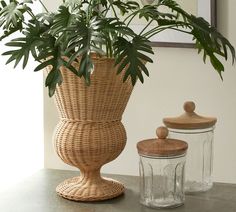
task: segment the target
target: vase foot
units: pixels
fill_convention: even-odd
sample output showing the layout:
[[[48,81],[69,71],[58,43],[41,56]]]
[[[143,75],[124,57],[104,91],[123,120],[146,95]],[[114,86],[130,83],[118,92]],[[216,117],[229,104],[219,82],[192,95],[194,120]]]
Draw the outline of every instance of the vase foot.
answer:
[[[125,189],[123,184],[119,182],[112,179],[106,178],[100,178],[99,182],[97,181],[93,182],[85,181],[80,177],[75,177],[66,180],[57,186],[56,191],[59,195],[67,199],[75,201],[80,201],[89,202],[106,200],[114,198],[119,196],[123,194]]]

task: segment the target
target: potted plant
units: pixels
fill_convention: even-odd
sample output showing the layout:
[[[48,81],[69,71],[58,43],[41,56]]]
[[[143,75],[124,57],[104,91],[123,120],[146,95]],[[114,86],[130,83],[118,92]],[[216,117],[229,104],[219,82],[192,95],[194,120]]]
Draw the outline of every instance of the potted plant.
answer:
[[[35,14],[31,8],[34,0],[9,1],[1,0],[0,25],[3,30],[1,40],[19,31],[22,35],[5,44],[13,49],[2,54],[10,57],[6,63],[15,62],[15,68],[21,60],[25,69],[30,55],[40,64],[33,70],[37,71],[45,69],[48,74],[45,83],[48,88],[50,97],[54,95],[61,118],[55,132],[55,149],[63,161],[80,169],[81,175],[63,182],[57,188],[58,194],[68,199],[83,201],[91,201],[109,199],[124,193],[123,185],[113,180],[100,178],[100,170],[102,165],[116,158],[124,148],[126,140],[125,130],[121,122],[121,118],[135,83],[139,80],[143,83],[145,75],[149,76],[149,71],[145,64],[154,62],[150,57],[153,53],[150,38],[164,30],[171,29],[191,34],[196,42],[196,49],[203,54],[204,63],[208,57],[221,78],[224,67],[218,57],[228,58],[230,52],[234,63],[235,50],[228,40],[202,18],[187,13],[173,0],[159,0],[151,5],[141,5],[135,1],[117,0],[64,0],[56,12],[49,12],[43,3],[39,0],[46,12]],[[141,32],[136,32],[129,26],[135,18],[146,20],[146,25]],[[163,12],[162,7],[168,8]]]

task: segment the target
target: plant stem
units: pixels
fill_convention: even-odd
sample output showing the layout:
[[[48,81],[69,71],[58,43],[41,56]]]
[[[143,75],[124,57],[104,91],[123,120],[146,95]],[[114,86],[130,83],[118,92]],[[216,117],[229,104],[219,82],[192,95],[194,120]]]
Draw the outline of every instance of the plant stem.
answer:
[[[143,32],[147,29],[154,20],[152,19],[143,29],[139,34],[141,36]]]
[[[160,27],[159,25],[158,27],[156,27],[143,34],[144,38],[145,37],[151,34],[157,30],[161,28]],[[167,28],[166,26],[165,30]]]
[[[136,13],[129,21],[127,24],[128,27],[132,21],[138,13]]]
[[[42,5],[46,12],[50,12],[49,11],[42,1],[40,0],[39,1],[41,5]]]
[[[31,10],[27,10],[27,12],[31,17],[35,19],[36,17],[32,12]]]
[[[119,19],[117,15],[114,7],[112,3],[112,0],[108,0],[112,9],[114,14],[117,19]]]
[[[173,29],[173,27],[175,27],[182,26],[182,28],[184,23],[186,28],[187,27],[190,28],[191,26],[189,24],[181,22],[177,23],[177,22],[174,24],[172,24],[163,26],[159,26],[155,27],[142,35],[144,36],[148,36],[148,35],[153,33],[154,32],[159,29],[169,29],[167,28]],[[184,32],[186,32],[185,30]]]
[[[128,26],[133,19],[140,11],[141,10],[134,12],[126,17],[123,22],[125,22],[132,16],[133,16],[129,21],[127,25]]]
[[[106,17],[111,7],[111,6],[110,4],[108,8],[103,10],[101,13],[102,15],[105,11],[105,14],[102,16]]]
[[[90,0],[87,10],[87,15],[86,20],[87,18],[87,23],[88,25],[91,19],[92,12],[93,6],[93,2],[94,1]]]
[[[173,26],[174,27],[169,27],[161,28],[157,31],[155,32],[154,30],[154,32],[145,38],[149,39],[155,35],[167,29],[172,29],[173,30],[182,32],[187,34],[191,34],[192,35],[190,32],[178,29]]]

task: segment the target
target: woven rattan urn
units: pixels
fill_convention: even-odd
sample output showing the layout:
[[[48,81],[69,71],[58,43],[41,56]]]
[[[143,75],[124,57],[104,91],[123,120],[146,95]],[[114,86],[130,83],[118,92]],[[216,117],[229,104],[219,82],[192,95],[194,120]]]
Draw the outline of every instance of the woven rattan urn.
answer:
[[[133,87],[130,81],[123,83],[123,74],[117,75],[117,71],[114,65],[114,60],[105,58],[97,58],[93,57],[94,66],[94,70],[91,76],[91,86],[86,86],[84,79],[79,78],[66,68],[62,68],[63,84],[57,88],[56,93],[54,98],[59,112],[60,120],[56,128],[54,138],[54,147],[59,157],[67,164],[79,168],[80,172],[80,176],[66,180],[59,185],[56,190],[59,195],[67,199],[78,201],[99,201],[114,198],[124,193],[124,186],[115,180],[102,178],[100,175],[100,170],[103,165],[115,159],[121,153],[125,146],[126,142],[126,132],[121,120],[122,116],[132,91]]]

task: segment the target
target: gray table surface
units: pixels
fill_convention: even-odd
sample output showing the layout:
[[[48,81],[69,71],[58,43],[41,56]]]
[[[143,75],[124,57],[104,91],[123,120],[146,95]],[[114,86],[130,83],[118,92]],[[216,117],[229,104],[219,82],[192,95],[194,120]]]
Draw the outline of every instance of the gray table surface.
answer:
[[[125,184],[126,188],[125,194],[123,196],[107,201],[92,203],[85,203],[69,201],[58,196],[55,192],[55,186],[65,179],[78,175],[78,172],[71,171],[51,170],[42,170],[40,171],[16,186],[4,192],[0,192],[0,212],[151,212],[155,211],[164,212],[236,212],[236,185],[215,183],[214,187],[210,191],[196,195],[187,195],[185,205],[178,208],[172,209],[157,210],[147,208],[139,203],[139,178],[131,176],[106,175],[122,182]]]

